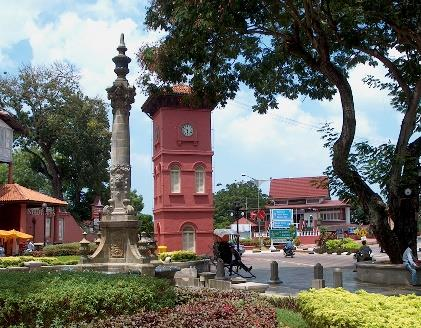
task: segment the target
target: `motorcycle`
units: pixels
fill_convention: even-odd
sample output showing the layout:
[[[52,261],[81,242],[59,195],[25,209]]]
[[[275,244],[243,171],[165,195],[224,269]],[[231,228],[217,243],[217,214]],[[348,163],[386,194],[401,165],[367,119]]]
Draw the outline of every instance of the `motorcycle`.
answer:
[[[286,257],[290,256],[292,258],[294,257],[295,253],[293,248],[285,248],[283,249],[284,253],[285,258]]]

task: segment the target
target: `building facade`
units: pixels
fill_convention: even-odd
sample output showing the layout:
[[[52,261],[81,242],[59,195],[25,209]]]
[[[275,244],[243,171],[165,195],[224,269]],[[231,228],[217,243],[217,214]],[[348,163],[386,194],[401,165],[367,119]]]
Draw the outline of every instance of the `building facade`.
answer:
[[[344,202],[339,200],[332,200],[330,196],[327,176],[318,176],[314,177],[285,178],[277,179],[272,179],[270,183],[269,197],[271,200],[271,204],[266,206],[267,209],[293,209],[293,222],[297,229],[297,234],[305,242],[311,242],[316,239],[320,232],[320,227],[324,227],[329,231],[335,232],[339,229],[346,230],[350,225],[350,206]]]
[[[199,254],[211,253],[213,241],[213,223],[212,158],[213,154],[211,142],[211,108],[204,103],[194,106],[185,104],[184,97],[190,93],[189,87],[180,86],[174,87],[172,93],[150,96],[141,109],[153,120],[153,155],[154,201],[154,223],[155,237],[159,246],[167,246],[168,251],[181,250],[191,250]]]

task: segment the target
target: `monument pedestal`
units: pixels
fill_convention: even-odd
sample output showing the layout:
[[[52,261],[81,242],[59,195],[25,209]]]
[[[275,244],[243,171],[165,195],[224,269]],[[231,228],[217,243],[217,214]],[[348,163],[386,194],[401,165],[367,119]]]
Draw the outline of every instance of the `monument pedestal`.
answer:
[[[114,221],[108,221],[104,220],[100,224],[102,235],[101,242],[93,255],[89,259],[89,263],[134,263],[145,264],[150,262],[150,257],[146,248],[142,254],[138,247],[138,228],[139,222],[136,220]]]

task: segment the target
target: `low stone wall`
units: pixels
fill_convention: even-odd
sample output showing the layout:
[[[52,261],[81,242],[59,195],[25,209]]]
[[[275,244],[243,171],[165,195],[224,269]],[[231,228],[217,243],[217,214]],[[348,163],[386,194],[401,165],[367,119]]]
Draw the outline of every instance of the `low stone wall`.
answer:
[[[410,285],[410,274],[403,264],[394,264],[363,262],[359,262],[356,264],[357,268],[357,281],[388,285]],[[421,282],[421,268],[418,268],[417,271],[418,282]]]

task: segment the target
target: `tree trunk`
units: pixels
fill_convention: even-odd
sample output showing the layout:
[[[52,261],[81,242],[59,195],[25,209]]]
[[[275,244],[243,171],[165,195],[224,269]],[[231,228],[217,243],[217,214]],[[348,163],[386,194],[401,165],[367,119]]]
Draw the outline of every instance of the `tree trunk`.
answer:
[[[53,197],[55,197],[59,199],[63,199],[62,188],[62,183],[60,175],[59,170],[49,150],[45,147],[41,147],[42,151],[42,155],[43,155],[48,172],[51,178]]]

